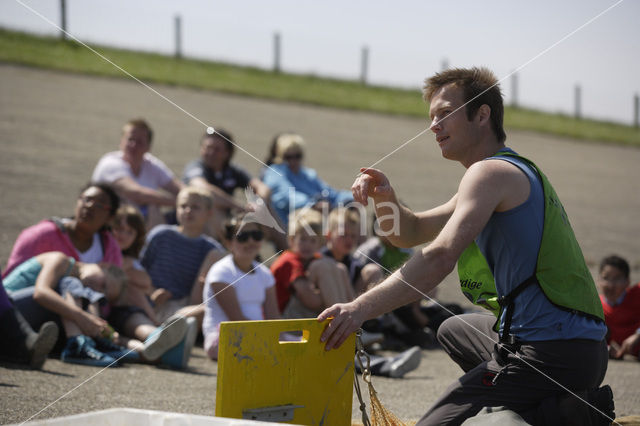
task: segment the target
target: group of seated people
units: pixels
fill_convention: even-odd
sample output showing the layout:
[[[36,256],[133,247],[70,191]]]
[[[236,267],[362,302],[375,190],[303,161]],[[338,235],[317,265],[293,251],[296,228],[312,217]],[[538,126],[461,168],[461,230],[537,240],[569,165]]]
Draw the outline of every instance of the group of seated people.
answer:
[[[219,323],[227,321],[291,318],[312,318],[334,303],[347,302],[381,281],[410,257],[412,251],[394,247],[374,225],[369,239],[362,210],[348,204],[352,193],[333,189],[318,177],[315,171],[303,166],[304,142],[298,134],[286,133],[275,136],[261,178],[255,178],[231,162],[236,144],[227,131],[206,132],[200,143],[200,158],[187,165],[181,182],[164,163],[149,153],[153,132],[145,120],[135,119],[124,125],[119,151],[106,154],[98,162],[90,183],[80,192],[71,218],[51,217],[20,232],[3,272],[0,293],[0,331],[3,342],[0,358],[40,368],[51,351],[57,346],[62,361],[104,367],[130,361],[185,368],[200,332],[204,349],[210,359],[218,359]],[[364,340],[401,352],[394,357],[372,357],[371,373],[399,378],[419,365],[420,349],[430,345],[440,323],[450,315],[463,313],[459,306],[420,301],[364,324]],[[597,280],[610,333],[611,357],[638,356],[640,345],[640,286],[630,286],[628,263],[613,255],[603,260]],[[259,262],[263,239],[269,239],[279,254],[268,267]],[[234,190],[249,188],[263,206],[248,206],[234,199]],[[270,213],[271,223],[260,217],[257,209]]]

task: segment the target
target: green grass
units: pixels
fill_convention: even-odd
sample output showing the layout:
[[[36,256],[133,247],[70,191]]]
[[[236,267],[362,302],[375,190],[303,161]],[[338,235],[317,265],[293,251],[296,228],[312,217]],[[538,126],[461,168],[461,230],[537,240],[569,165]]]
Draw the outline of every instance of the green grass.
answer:
[[[91,47],[138,79],[148,82],[196,88],[278,100],[298,102],[343,109],[369,111],[386,114],[426,117],[426,109],[419,91],[364,85],[357,82],[303,75],[276,73],[260,69],[206,61],[174,58],[169,56],[96,46]],[[125,78],[130,77],[80,44],[55,38],[41,37],[0,29],[0,61],[64,71]],[[579,120],[568,116],[527,109],[506,107],[505,124],[507,128],[528,130],[587,140],[640,146],[640,130],[629,126],[596,120]]]

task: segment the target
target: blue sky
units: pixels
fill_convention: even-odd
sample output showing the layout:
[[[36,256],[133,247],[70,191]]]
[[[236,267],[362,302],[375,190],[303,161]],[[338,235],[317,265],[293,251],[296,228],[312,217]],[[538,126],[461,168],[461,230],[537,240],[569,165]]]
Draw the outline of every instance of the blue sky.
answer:
[[[441,2],[411,0],[391,2],[381,1],[238,0],[232,1],[68,0],[68,30],[81,40],[130,48],[172,53],[174,48],[173,24],[176,13],[182,17],[184,55],[271,68],[273,61],[272,44],[274,32],[280,32],[282,42],[282,68],[289,71],[356,79],[360,76],[360,55],[363,45],[369,48],[369,78],[370,83],[419,88],[425,77],[439,70],[445,60],[452,66],[482,65],[493,69],[501,79],[518,68],[518,99],[520,104],[555,112],[573,113],[575,84],[582,87],[582,111],[585,116],[631,123],[633,115],[633,96],[640,93],[640,0],[526,1],[489,0],[485,1],[457,0]],[[3,0],[0,4],[0,26],[45,34],[56,34],[58,30],[22,5],[26,4],[54,22],[59,23],[59,0]],[[508,103],[512,99],[511,80],[507,77],[501,85]],[[613,5],[612,9],[587,25],[590,20]],[[558,42],[585,24],[585,26],[563,41]]]

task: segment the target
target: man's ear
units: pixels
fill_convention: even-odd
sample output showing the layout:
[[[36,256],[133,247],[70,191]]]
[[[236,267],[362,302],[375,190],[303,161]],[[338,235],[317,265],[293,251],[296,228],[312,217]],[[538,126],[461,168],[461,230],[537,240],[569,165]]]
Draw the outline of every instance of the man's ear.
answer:
[[[486,104],[482,104],[479,108],[476,114],[476,119],[478,120],[479,124],[485,124],[489,123],[491,114],[491,108]]]

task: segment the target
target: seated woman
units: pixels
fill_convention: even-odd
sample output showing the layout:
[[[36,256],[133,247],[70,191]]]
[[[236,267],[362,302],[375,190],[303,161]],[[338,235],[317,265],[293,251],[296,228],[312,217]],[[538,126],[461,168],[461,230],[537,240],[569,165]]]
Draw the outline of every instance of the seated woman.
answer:
[[[291,133],[284,133],[276,136],[273,163],[264,169],[263,181],[271,190],[271,202],[282,223],[288,225],[289,214],[294,210],[309,206],[320,209],[327,203],[331,209],[340,204],[346,204],[353,200],[352,192],[344,190],[335,190],[319,178],[315,170],[303,166],[304,152],[304,141],[301,136]]]
[[[76,204],[73,218],[53,218],[44,220],[37,224],[23,230],[18,237],[11,252],[3,277],[7,276],[16,266],[37,255],[45,252],[58,251],[86,263],[92,263],[105,262],[120,266],[122,262],[122,256],[119,248],[113,236],[107,229],[109,224],[120,204],[119,197],[109,185],[89,183],[81,192]]]
[[[203,324],[204,348],[210,358],[214,360],[218,359],[219,326],[222,321],[230,321],[276,319],[280,317],[277,304],[273,277],[268,268],[259,264],[255,260],[261,248],[261,242],[264,235],[259,224],[242,222],[244,215],[238,215],[225,226],[225,230],[231,253],[218,261],[212,266],[207,274],[203,294],[203,303],[205,303],[205,312]]]

